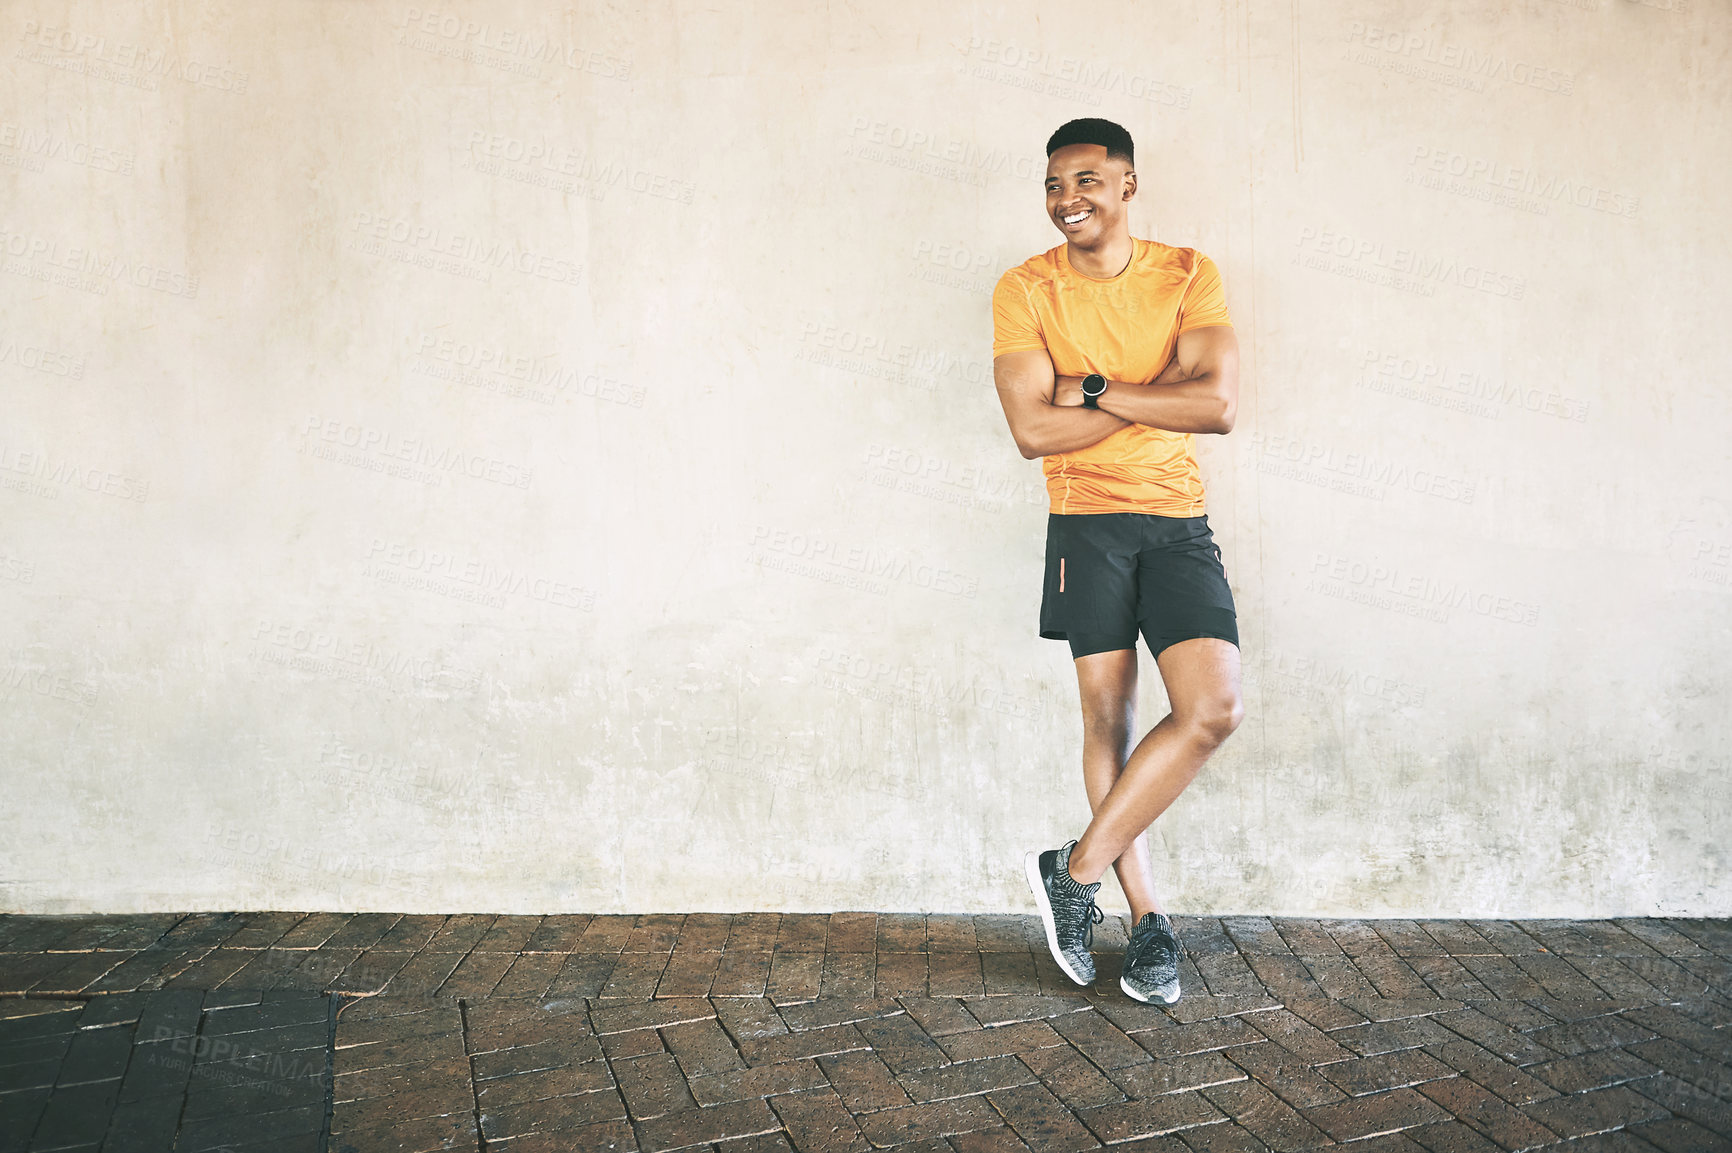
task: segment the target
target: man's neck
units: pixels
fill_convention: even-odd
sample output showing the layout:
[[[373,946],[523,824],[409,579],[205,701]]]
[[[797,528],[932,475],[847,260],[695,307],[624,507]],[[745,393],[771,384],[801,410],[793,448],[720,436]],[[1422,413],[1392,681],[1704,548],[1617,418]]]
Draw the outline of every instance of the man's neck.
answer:
[[[1134,242],[1128,232],[1092,249],[1082,249],[1075,244],[1067,241],[1066,254],[1070,266],[1083,275],[1095,279],[1112,279],[1125,270],[1134,254]]]

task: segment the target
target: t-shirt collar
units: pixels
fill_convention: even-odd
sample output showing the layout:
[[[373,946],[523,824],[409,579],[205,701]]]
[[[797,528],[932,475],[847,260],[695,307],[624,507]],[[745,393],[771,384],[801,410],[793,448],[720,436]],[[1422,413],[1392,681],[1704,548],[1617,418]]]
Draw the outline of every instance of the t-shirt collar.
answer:
[[[1080,272],[1070,262],[1068,256],[1068,242],[1058,246],[1058,259],[1063,270],[1087,282],[1098,283],[1111,283],[1125,277],[1136,263],[1143,250],[1143,241],[1132,236],[1133,249],[1131,258],[1121,272],[1110,278],[1096,278]]]

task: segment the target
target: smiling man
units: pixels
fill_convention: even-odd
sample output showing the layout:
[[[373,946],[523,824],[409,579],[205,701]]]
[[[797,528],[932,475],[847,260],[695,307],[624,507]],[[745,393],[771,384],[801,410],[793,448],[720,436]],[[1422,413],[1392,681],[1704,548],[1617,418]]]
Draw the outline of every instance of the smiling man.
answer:
[[[1193,451],[1194,435],[1231,432],[1237,403],[1237,345],[1216,266],[1201,253],[1132,237],[1126,211],[1137,190],[1132,139],[1110,120],[1080,119],[1064,124],[1047,143],[1046,213],[1066,241],[1002,275],[993,295],[995,383],[1012,435],[1025,458],[1042,458],[1051,504],[1039,635],[1069,642],[1079,683],[1083,729],[1083,778],[1093,817],[1082,836],[1057,849],[1029,853],[1025,865],[1053,955],[1072,981],[1093,982],[1092,926],[1102,918],[1094,898],[1105,870],[1112,865],[1131,907],[1133,926],[1119,982],[1126,993],[1141,1001],[1177,1001],[1179,943],[1155,893],[1146,832],[1242,720],[1237,623],[1233,597],[1204,512],[1204,490]],[[1139,633],[1156,659],[1172,710],[1132,747]]]

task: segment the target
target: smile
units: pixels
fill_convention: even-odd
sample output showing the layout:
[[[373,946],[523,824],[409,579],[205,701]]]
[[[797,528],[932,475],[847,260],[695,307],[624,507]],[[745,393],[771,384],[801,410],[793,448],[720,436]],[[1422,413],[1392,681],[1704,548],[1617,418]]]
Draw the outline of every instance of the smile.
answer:
[[[1067,225],[1075,225],[1086,219],[1092,214],[1092,210],[1085,209],[1063,217],[1062,218],[1063,223]]]

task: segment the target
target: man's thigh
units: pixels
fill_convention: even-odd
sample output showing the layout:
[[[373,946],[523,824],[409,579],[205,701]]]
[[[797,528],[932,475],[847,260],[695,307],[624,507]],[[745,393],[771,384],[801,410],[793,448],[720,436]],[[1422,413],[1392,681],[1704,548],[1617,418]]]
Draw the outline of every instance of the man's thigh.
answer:
[[[1085,723],[1123,722],[1127,728],[1134,706],[1138,676],[1137,651],[1133,648],[1095,652],[1074,659]]]
[[[1194,716],[1208,716],[1233,711],[1241,704],[1241,667],[1240,650],[1236,644],[1220,638],[1201,637],[1176,642],[1163,649],[1156,659],[1174,716],[1182,720]]]

